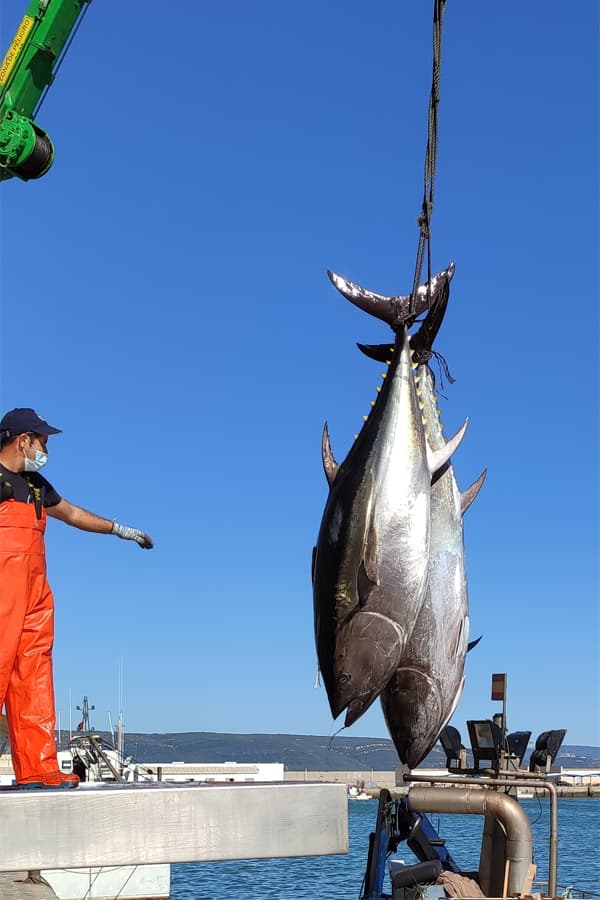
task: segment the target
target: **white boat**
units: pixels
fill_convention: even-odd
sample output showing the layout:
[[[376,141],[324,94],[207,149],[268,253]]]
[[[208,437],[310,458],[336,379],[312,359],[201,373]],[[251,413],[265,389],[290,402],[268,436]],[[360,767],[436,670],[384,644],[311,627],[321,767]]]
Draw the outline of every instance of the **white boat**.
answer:
[[[52,889],[59,900],[106,900],[106,898],[118,898],[124,900],[159,900],[168,899],[170,895],[170,864],[146,865],[111,867],[95,867],[71,869],[43,869],[40,874]]]
[[[534,799],[536,795],[534,789],[530,788],[522,787],[517,787],[517,796],[519,800],[528,799]]]
[[[348,799],[353,800],[368,801],[374,799],[371,795],[364,790],[364,784],[359,784],[355,785],[348,786]]]
[[[374,799],[365,791],[360,790],[352,784],[348,789],[348,800],[370,800]]]
[[[104,900],[117,897],[122,900],[169,900],[171,865],[167,864],[90,867],[66,869],[41,869],[41,876],[53,890],[58,900]],[[117,743],[112,747],[90,729],[88,697],[84,697],[82,709],[83,717],[75,737],[71,739],[68,750],[58,751],[60,769],[64,772],[74,772],[80,776],[79,791],[92,790],[106,784],[150,780],[156,781],[156,774],[124,755],[122,721],[120,716],[117,731]]]

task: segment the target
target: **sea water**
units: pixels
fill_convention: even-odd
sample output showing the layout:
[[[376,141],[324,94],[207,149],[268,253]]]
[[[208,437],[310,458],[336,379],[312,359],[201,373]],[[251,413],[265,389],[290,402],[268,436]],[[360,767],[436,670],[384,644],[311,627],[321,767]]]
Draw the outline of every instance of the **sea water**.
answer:
[[[376,801],[349,801],[349,854],[340,856],[177,864],[172,866],[171,900],[356,900],[360,897],[368,850],[369,833],[374,829],[378,805]],[[571,885],[600,894],[600,798],[564,798],[559,801],[559,847],[558,884],[564,887]],[[457,864],[465,871],[478,869],[483,819],[479,816],[447,816],[431,814],[430,818]],[[549,826],[549,802],[545,799],[521,800],[532,824],[537,878],[546,881],[548,876]],[[394,856],[410,864],[416,861],[404,843],[400,844]],[[391,892],[389,881],[383,888]]]

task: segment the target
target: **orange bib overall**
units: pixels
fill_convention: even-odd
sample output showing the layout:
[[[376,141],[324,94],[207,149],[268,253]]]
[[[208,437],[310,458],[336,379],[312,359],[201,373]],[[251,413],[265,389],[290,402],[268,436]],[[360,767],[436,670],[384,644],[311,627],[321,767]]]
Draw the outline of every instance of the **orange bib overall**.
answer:
[[[53,596],[46,577],[44,534],[46,523],[45,511],[37,519],[34,505],[10,499],[0,503],[0,709],[3,701],[6,706],[12,757],[17,782],[30,777],[56,772],[55,717],[52,665],[52,650],[54,634],[54,607]]]

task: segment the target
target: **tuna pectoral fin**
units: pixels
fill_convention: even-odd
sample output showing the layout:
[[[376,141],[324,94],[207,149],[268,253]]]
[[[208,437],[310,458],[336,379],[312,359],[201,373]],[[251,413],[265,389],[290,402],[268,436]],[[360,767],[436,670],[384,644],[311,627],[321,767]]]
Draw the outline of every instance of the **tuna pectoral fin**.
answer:
[[[371,578],[366,569],[364,558],[360,564],[357,574],[356,583],[357,590],[360,606],[363,608],[367,606],[371,593],[377,585],[377,582]]]
[[[443,466],[446,464],[460,444],[465,433],[468,423],[468,419],[466,419],[462,427],[443,447],[438,450],[432,450],[427,443],[427,459],[429,470],[432,476]]]
[[[335,479],[339,466],[334,457],[331,448],[327,422],[325,422],[322,435],[322,460],[323,466],[328,483],[330,487]]]
[[[469,652],[476,647],[482,638],[482,636],[479,636],[478,638],[474,640],[469,642],[467,646],[467,652]]]
[[[487,469],[485,469],[478,478],[465,492],[461,493],[461,515],[463,515],[476,498],[484,482],[487,475]]]

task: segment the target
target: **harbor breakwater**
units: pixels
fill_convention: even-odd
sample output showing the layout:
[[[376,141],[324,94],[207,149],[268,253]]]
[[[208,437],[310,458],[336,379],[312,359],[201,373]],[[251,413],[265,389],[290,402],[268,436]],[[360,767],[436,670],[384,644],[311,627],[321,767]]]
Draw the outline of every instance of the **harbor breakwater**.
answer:
[[[349,770],[345,771],[306,770],[302,771],[285,771],[285,781],[312,781],[340,783],[350,786],[360,784],[366,792],[377,798],[380,789],[385,788],[398,795],[407,793],[409,787],[403,780],[403,774],[396,771],[379,771]],[[600,784],[560,785],[559,783],[556,787],[559,798],[600,798]],[[534,795],[541,797],[547,796],[546,792],[541,789],[534,791]],[[430,769],[427,774],[432,774]]]

